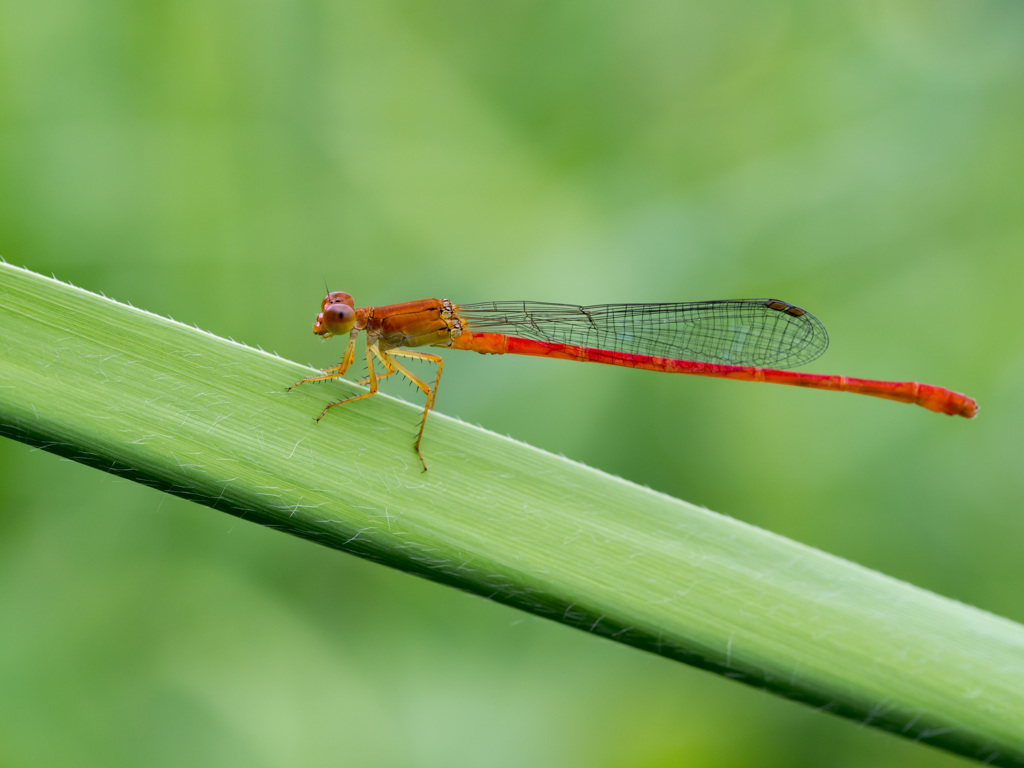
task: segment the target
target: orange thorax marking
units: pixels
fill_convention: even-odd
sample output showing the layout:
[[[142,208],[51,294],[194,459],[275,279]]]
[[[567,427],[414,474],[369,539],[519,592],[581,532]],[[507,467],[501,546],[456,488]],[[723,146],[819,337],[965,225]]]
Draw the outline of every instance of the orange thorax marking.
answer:
[[[452,337],[453,315],[448,304],[437,298],[420,300],[371,308],[368,314],[366,329],[369,335],[376,338],[380,348],[384,350],[402,347],[416,347],[430,345],[449,346]]]

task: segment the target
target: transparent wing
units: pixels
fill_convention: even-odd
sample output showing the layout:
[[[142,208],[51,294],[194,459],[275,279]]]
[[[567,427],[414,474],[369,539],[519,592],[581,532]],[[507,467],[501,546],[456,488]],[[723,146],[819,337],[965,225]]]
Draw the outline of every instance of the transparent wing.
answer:
[[[541,341],[561,343],[622,353],[743,366],[790,368],[805,364],[819,357],[828,346],[828,335],[822,323],[806,310],[776,299],[744,299],[700,302],[579,306],[537,302],[505,301],[457,305],[456,310],[470,331],[499,333]]]

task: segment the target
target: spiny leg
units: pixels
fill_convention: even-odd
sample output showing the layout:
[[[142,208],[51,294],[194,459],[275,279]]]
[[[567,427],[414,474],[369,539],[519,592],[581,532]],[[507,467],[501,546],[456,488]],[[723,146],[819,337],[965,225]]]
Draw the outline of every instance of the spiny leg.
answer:
[[[324,375],[317,376],[303,379],[288,387],[285,391],[288,391],[302,384],[319,381],[323,381],[342,377],[345,373],[340,371],[332,373],[330,372],[338,369],[337,365],[336,367],[327,369],[324,371]]]
[[[302,384],[317,381],[329,380],[343,376],[354,357],[354,351],[355,335],[353,332],[350,336],[342,362],[337,365],[326,368],[322,370],[322,375],[313,377],[306,378],[297,382],[286,389],[288,391]]]
[[[393,361],[388,352],[381,352],[378,347],[374,347],[373,352],[385,367],[386,373],[377,376],[378,381],[390,376],[396,372]],[[369,376],[356,382],[358,384],[362,385],[369,382]]]
[[[426,394],[427,400],[414,448],[421,461],[425,472],[427,467],[420,451],[420,447],[427,415],[433,408],[443,366],[443,359],[439,356],[427,353],[395,349],[385,354],[429,361],[437,364],[438,368],[435,382],[432,388],[416,376],[403,365],[396,360],[391,361],[395,368],[410,380],[422,391]]]
[[[380,350],[375,343],[367,345],[366,354],[368,377],[356,383],[369,383],[370,391],[328,405],[315,420],[320,421],[332,407],[367,398],[377,393],[377,381],[398,372],[407,378],[426,395],[427,400],[414,446],[424,471],[427,467],[420,451],[420,447],[427,414],[433,408],[443,366],[443,359],[436,355],[404,350]],[[392,355],[401,356],[434,362],[439,366],[433,387],[428,385],[398,361],[393,359]],[[288,389],[307,382],[326,380],[341,377],[352,360],[351,352],[354,341],[354,334],[341,364],[324,370],[323,375],[302,380]],[[387,371],[378,377],[374,367],[374,357],[380,360]]]
[[[327,405],[315,421],[319,422],[326,414],[333,407],[363,399],[376,394],[377,390],[377,378],[374,371],[373,364],[373,358],[371,352],[379,354],[376,349],[376,344],[371,345],[367,344],[366,355],[369,371],[369,378],[370,392],[364,393]],[[322,378],[335,378],[336,376],[319,377]]]

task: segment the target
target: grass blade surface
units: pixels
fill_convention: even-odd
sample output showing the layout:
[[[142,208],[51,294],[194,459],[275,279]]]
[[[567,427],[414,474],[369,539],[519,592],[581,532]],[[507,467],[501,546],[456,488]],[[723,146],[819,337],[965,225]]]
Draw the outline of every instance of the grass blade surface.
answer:
[[[548,618],[729,677],[896,734],[998,765],[1024,765],[1024,627],[747,525],[442,416],[432,415],[423,443],[430,471],[423,474],[411,446],[419,408],[381,395],[335,411],[322,423],[312,421],[323,405],[357,388],[341,382],[284,390],[311,369],[11,266],[0,263],[0,433],[258,523],[490,598]]]

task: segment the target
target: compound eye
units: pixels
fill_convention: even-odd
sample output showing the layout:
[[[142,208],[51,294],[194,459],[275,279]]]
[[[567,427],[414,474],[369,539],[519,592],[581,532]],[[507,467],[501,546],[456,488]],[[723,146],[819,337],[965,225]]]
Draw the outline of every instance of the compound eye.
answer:
[[[314,327],[314,333],[327,337],[334,335],[340,335],[349,333],[355,325],[356,313],[353,307],[346,303],[339,302],[325,306],[323,310],[317,317]]]

